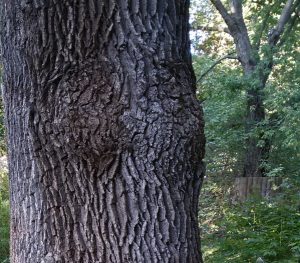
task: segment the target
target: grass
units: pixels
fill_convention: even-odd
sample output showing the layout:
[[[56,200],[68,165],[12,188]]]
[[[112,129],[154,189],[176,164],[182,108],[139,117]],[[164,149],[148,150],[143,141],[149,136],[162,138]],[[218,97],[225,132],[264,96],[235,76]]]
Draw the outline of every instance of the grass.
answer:
[[[0,263],[8,262],[9,254],[9,210],[8,191],[8,182],[7,173],[1,171],[0,176]]]
[[[9,255],[9,207],[8,200],[2,201],[1,199],[0,201],[0,261],[1,263],[7,259],[8,259]]]

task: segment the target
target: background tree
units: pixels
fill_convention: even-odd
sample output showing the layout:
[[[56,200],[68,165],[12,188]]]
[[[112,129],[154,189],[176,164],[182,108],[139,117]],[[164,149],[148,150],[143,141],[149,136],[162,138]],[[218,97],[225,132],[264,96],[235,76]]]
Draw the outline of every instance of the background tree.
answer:
[[[199,192],[204,171],[202,163],[204,142],[202,112],[195,95],[196,88],[189,47],[188,1],[139,1],[19,1],[1,0],[2,31],[1,36],[4,71],[4,98],[7,130],[11,197],[11,252],[10,261],[14,263],[43,262],[201,262],[197,214]]]
[[[278,59],[288,46],[294,47],[289,52],[296,49],[295,35],[298,27],[299,11],[299,1],[277,1],[265,2],[241,1],[230,1],[223,4],[221,1],[210,1],[218,11],[218,13],[214,13],[207,1],[206,4],[206,12],[201,12],[199,21],[205,22],[201,26],[197,26],[197,18],[194,24],[194,29],[206,30],[206,32],[213,31],[200,47],[206,52],[229,52],[218,60],[205,72],[204,76],[216,65],[221,62],[226,58],[234,58],[231,50],[235,50],[243,71],[243,78],[237,77],[241,89],[246,91],[246,96],[245,101],[246,107],[245,119],[246,143],[245,156],[240,174],[247,176],[258,176],[265,175],[268,171],[268,163],[273,137],[266,131],[275,128],[270,126],[277,122],[278,115],[266,113],[266,86],[271,74],[280,63]],[[220,19],[219,12],[225,22],[225,24]],[[226,5],[230,6],[230,13],[227,9]],[[246,11],[244,14],[242,9],[243,5]],[[236,65],[231,60],[231,65]],[[233,42],[230,42],[232,36]],[[214,21],[209,23],[209,20]]]
[[[231,36],[227,31],[227,26],[218,12],[209,1],[194,1],[192,11],[192,27],[196,28],[199,19],[201,30],[192,32],[194,53],[194,68],[199,80],[198,84],[201,91],[198,96],[202,103],[205,115],[205,130],[207,141],[206,156],[207,174],[201,194],[200,207],[200,219],[202,243],[204,255],[204,261],[208,263],[223,262],[234,262],[239,263],[254,262],[260,257],[266,262],[297,262],[300,257],[300,252],[299,232],[295,229],[299,228],[299,191],[300,175],[299,134],[300,130],[299,119],[300,112],[299,101],[299,54],[300,24],[296,21],[293,28],[292,34],[286,34],[285,42],[275,51],[273,68],[263,91],[263,96],[265,112],[265,119],[261,122],[249,133],[245,133],[245,125],[247,94],[249,83],[238,60],[237,55],[232,53],[235,49],[235,45]],[[268,160],[263,164],[268,180],[272,180],[272,176],[279,176],[284,179],[279,191],[276,195],[263,198],[254,195],[250,197],[248,201],[241,203],[234,202],[232,197],[234,192],[233,183],[236,176],[240,176],[243,170],[244,154],[246,147],[246,141],[249,135],[257,137],[259,145],[263,145],[265,140],[270,141],[270,150]],[[247,26],[251,43],[262,22],[267,16],[269,20],[269,28],[274,27],[276,23],[284,5],[283,1],[276,1],[277,5],[272,7],[272,12],[269,16],[266,10],[271,1],[243,1],[244,18]],[[267,28],[261,42],[266,44]],[[230,55],[230,59],[224,59],[219,63],[215,63]]]

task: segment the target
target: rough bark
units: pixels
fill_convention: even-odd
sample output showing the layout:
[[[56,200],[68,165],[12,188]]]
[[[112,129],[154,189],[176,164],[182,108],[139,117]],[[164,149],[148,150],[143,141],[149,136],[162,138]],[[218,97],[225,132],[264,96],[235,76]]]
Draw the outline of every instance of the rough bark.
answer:
[[[132,262],[136,263],[147,262],[202,262],[197,219],[198,198],[204,169],[202,163],[204,144],[202,111],[195,95],[195,80],[191,62],[188,31],[188,13],[189,1],[167,0],[163,1],[145,0],[79,0],[67,1],[45,0],[31,1],[1,0],[2,29],[1,34],[4,75],[3,81],[9,156],[11,203],[11,263],[90,262]]]

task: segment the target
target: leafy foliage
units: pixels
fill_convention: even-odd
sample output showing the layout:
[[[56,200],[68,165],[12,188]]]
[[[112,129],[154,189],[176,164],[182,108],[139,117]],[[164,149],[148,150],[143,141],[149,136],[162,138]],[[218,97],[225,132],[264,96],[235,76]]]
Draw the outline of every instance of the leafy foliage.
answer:
[[[6,260],[9,256],[9,210],[8,191],[8,182],[7,173],[3,172],[0,172],[0,261],[1,263]]]
[[[204,24],[204,36],[199,45],[197,38],[193,40],[195,50],[194,59],[194,66],[198,79],[200,79],[198,92],[199,100],[203,102],[206,123],[207,151],[206,159],[208,163],[209,172],[217,171],[225,166],[235,175],[242,174],[241,165],[246,148],[247,138],[252,137],[257,138],[259,147],[270,143],[270,149],[267,161],[261,164],[269,176],[290,176],[298,173],[300,166],[299,144],[300,140],[300,127],[299,123],[300,105],[299,83],[300,51],[299,47],[300,41],[300,22],[293,25],[293,35],[289,30],[290,23],[284,35],[283,42],[275,53],[273,70],[262,93],[266,115],[264,120],[256,125],[250,132],[245,133],[245,121],[247,102],[247,92],[251,86],[255,84],[255,75],[248,79],[243,75],[241,66],[237,60],[224,60],[218,64],[206,74],[209,69],[221,55],[230,53],[233,48],[233,42],[220,42],[219,38],[228,37],[221,29],[227,28],[217,11],[213,8],[209,0],[200,1],[194,1],[196,15],[193,16],[193,25],[199,25]],[[245,19],[253,45],[260,40],[259,51],[261,59],[261,67],[265,63],[265,59],[270,51],[266,43],[269,29],[275,25],[285,1],[243,1]],[[213,29],[213,33],[208,30]]]
[[[203,247],[205,262],[209,263],[226,262],[255,262],[257,258],[261,257],[267,262],[279,263],[290,262],[298,262],[300,259],[300,233],[299,235],[300,221],[299,182],[293,182],[287,179],[282,186],[282,193],[265,200],[257,196],[254,196],[246,202],[242,203],[234,204],[230,202],[230,191],[223,188],[224,182],[212,180],[205,185],[201,207],[200,222],[202,229]]]
[[[240,71],[236,66],[232,66],[219,65],[210,76],[206,77],[201,84],[201,92],[199,92],[199,98],[203,103],[206,125],[207,148],[206,153],[206,161],[208,166],[208,170],[212,172],[231,166],[232,170],[237,170],[244,149],[242,147],[245,135],[243,125],[244,121],[245,109],[244,105],[246,97],[244,91],[241,87],[243,86],[243,79]],[[205,72],[205,68],[212,63],[213,59],[207,56],[204,55],[194,58],[194,65],[197,75],[201,75],[200,70]]]

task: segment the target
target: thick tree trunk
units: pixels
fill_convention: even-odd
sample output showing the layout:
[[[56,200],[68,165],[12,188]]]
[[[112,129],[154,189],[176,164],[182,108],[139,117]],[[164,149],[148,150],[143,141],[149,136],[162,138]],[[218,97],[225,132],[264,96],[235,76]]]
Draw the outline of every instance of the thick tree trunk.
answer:
[[[1,0],[2,30],[2,50],[4,70],[4,90],[9,156],[11,203],[11,263],[90,262],[152,262],[202,262],[201,258],[197,217],[198,196],[204,171],[202,160],[204,152],[204,142],[202,112],[195,95],[195,82],[189,49],[188,24],[188,1],[168,0],[163,1],[145,0],[88,0],[61,1],[47,0],[31,1]]]
[[[243,175],[245,177],[258,177],[263,176],[263,169],[262,167],[263,157],[265,154],[265,146],[259,144],[259,136],[253,133],[258,124],[265,120],[265,111],[263,103],[262,95],[263,87],[258,87],[250,88],[247,92],[247,107],[246,124],[245,129],[248,136],[246,143],[246,147],[244,160]]]

